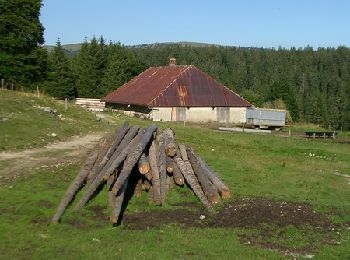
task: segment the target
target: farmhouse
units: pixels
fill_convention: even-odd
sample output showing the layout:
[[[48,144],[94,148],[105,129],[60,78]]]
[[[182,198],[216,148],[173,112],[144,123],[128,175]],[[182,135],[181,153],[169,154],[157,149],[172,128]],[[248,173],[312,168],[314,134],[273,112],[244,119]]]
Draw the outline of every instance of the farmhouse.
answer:
[[[193,65],[176,65],[176,59],[170,58],[169,66],[155,67],[151,67],[116,90],[107,95],[104,99],[108,106],[134,114],[139,115],[143,115],[155,121],[181,121],[204,122],[212,121],[236,123],[246,123],[246,109],[252,105],[250,103]]]

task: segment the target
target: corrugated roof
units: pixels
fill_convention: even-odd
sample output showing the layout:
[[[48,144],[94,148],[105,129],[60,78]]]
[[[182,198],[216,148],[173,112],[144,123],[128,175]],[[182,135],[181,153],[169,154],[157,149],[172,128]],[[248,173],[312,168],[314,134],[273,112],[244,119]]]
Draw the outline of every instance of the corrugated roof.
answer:
[[[107,95],[103,100],[109,103],[131,104],[152,107],[177,107],[181,106],[190,107],[205,107],[209,106],[214,107],[220,106],[225,107],[250,107],[251,104],[232,91],[227,88],[194,66],[192,65],[181,66],[151,67],[116,90]]]

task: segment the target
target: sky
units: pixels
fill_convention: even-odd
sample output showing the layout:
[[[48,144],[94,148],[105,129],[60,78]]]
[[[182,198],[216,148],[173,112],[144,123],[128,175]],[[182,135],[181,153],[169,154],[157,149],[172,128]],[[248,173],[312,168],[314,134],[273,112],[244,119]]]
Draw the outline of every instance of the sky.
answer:
[[[98,37],[102,35],[107,41],[120,42],[126,45],[187,41],[246,47],[282,47],[286,48],[311,46],[315,48],[324,47],[350,46],[350,1],[345,0],[186,0],[60,0],[43,0],[40,19],[45,29],[45,44],[53,45],[59,37],[62,44],[77,43],[83,42],[85,38],[90,39],[94,36]]]

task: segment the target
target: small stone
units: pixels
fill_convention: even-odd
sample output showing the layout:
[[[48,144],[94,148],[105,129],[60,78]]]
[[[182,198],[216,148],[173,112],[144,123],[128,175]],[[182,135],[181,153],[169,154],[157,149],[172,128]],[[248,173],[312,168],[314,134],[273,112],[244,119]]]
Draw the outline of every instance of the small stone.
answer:
[[[52,133],[51,135],[52,137],[56,137],[58,135],[56,133]]]
[[[40,234],[38,235],[42,238],[47,238],[48,236],[44,234]]]
[[[199,219],[200,217],[200,220],[204,220],[205,218],[205,216],[204,215],[200,215]]]
[[[96,242],[100,242],[100,240],[96,238],[93,238],[92,241]]]
[[[12,189],[13,187],[14,186],[9,186],[9,189]]]

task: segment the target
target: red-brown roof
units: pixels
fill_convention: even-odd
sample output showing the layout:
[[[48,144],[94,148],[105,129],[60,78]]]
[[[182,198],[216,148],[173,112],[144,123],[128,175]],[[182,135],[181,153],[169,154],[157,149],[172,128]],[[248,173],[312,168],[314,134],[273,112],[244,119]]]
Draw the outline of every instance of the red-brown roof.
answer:
[[[182,106],[191,107],[251,107],[250,103],[209,76],[194,66],[192,65],[181,66],[150,67],[142,73],[105,97],[103,100],[109,103],[132,104],[150,107],[178,107]]]

